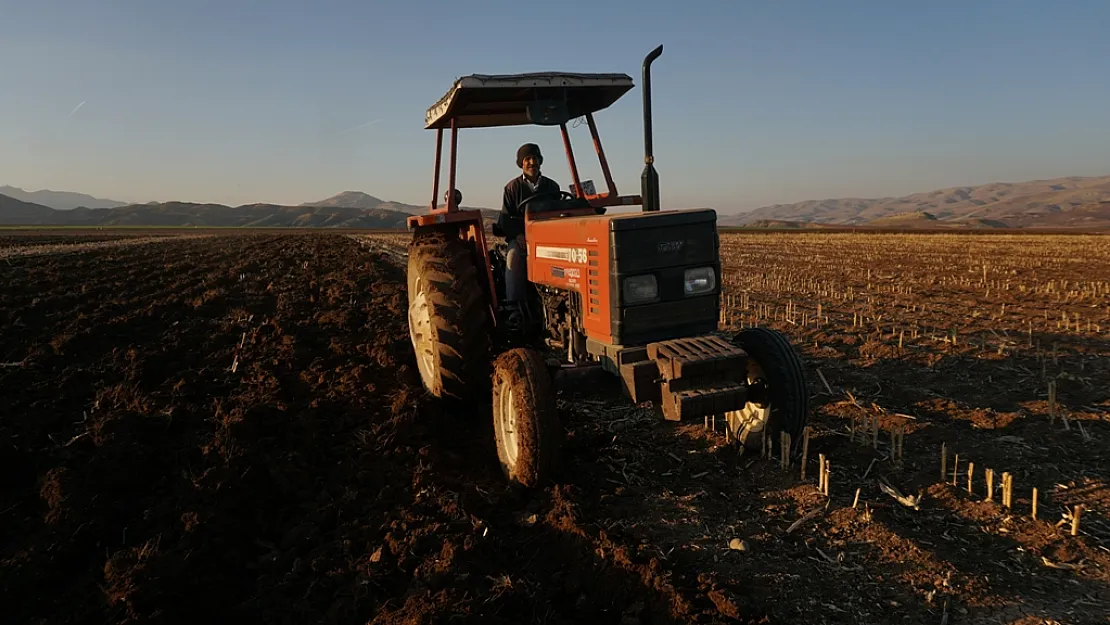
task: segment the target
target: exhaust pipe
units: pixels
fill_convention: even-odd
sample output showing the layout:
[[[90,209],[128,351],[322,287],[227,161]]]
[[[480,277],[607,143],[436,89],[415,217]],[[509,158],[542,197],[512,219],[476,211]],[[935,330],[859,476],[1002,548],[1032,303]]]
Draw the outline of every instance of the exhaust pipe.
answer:
[[[663,46],[659,45],[644,58],[643,65],[643,110],[645,153],[645,166],[641,179],[642,212],[652,212],[660,210],[659,189],[659,182],[657,173],[654,167],[654,161],[652,145],[652,127],[650,81],[650,65],[662,54]]]

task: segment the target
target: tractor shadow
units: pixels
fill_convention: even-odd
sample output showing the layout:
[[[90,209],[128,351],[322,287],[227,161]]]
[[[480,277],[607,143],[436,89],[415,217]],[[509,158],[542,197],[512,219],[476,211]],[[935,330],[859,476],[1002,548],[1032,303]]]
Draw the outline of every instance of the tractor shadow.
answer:
[[[694,610],[652,557],[640,557],[639,550],[611,537],[598,523],[589,490],[582,488],[573,462],[564,462],[555,483],[531,491],[507,486],[497,461],[490,405],[474,404],[462,409],[447,409],[443,404],[424,398],[419,413],[429,435],[419,453],[420,459],[413,478],[422,485],[423,496],[404,507],[441,506],[440,514],[467,518],[474,524],[476,536],[466,541],[471,547],[456,553],[453,566],[462,573],[439,581],[439,586],[463,589],[478,598],[456,612],[486,622],[613,623],[688,623]],[[577,453],[571,437],[564,447],[564,453]]]

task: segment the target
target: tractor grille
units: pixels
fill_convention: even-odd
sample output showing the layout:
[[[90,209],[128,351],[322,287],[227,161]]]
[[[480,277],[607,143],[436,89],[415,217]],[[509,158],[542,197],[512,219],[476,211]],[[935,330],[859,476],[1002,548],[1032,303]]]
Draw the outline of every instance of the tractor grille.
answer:
[[[720,282],[720,268],[715,211],[708,209],[676,212],[635,213],[612,218],[610,233],[610,290],[613,343],[621,345],[642,345],[647,343],[715,331],[718,327]],[[625,302],[622,285],[626,278],[649,275],[655,276],[658,294],[653,301],[645,303]],[[710,294],[687,296],[684,289],[686,269],[712,267],[716,285]]]

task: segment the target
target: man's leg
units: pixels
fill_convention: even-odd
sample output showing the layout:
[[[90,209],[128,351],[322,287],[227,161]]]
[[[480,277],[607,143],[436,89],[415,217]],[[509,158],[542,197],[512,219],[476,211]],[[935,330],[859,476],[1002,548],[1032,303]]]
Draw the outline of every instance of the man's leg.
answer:
[[[526,249],[516,240],[509,240],[506,256],[506,268],[505,272],[506,290],[506,300],[510,302],[522,302],[525,298],[527,284]]]

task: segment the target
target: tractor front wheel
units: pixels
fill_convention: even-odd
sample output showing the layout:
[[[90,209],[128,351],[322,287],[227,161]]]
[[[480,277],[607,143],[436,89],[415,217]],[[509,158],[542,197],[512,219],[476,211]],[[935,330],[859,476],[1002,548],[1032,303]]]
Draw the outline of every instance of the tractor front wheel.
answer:
[[[408,311],[409,330],[419,372],[425,389],[436,398],[460,400],[472,398],[488,387],[490,324],[486,300],[479,281],[482,275],[473,260],[474,254],[470,246],[451,231],[416,231],[409,248],[407,273],[409,306]]]
[[[510,483],[530,488],[538,486],[550,479],[556,465],[561,444],[562,430],[556,409],[556,398],[553,384],[544,359],[537,350],[525,348],[514,348],[503,353],[494,361],[493,380],[493,414],[495,439],[498,458],[503,471]]]
[[[765,328],[747,328],[735,335],[732,342],[748,353],[748,399],[743,409],[727,414],[728,426],[747,449],[762,450],[764,439],[775,454],[781,453],[780,435],[784,431],[790,433],[792,452],[801,444],[801,436],[809,417],[809,396],[802,362],[786,336],[780,332]]]

